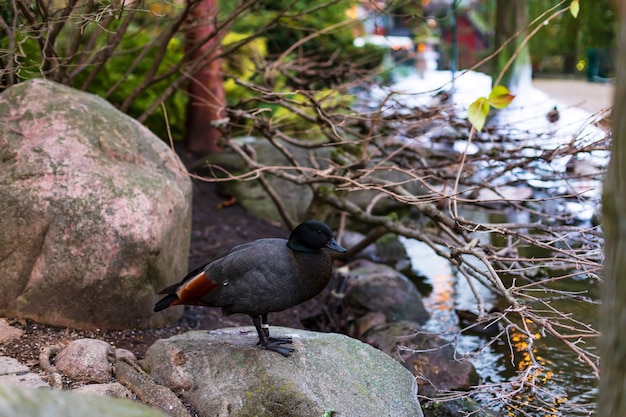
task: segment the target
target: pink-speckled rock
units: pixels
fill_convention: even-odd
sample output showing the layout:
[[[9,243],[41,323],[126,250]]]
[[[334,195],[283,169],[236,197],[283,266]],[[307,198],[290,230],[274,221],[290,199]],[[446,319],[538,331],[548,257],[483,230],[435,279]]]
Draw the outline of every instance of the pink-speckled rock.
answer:
[[[80,328],[114,328],[145,327],[177,319],[181,313],[173,310],[153,316],[154,293],[186,273],[191,221],[191,183],[181,162],[168,146],[138,122],[121,113],[103,99],[49,81],[34,79],[9,88],[0,95],[0,271],[0,315],[29,318],[43,323]]]
[[[113,363],[115,359],[114,349],[105,341],[94,339],[79,339],[71,342],[57,354],[55,362],[57,370],[63,374],[77,381],[86,382],[106,383],[111,382],[113,375]]]

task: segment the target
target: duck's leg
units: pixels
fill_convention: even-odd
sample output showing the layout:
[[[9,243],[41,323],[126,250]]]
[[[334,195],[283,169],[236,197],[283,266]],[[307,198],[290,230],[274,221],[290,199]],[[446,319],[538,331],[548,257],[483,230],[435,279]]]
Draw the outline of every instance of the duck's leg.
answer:
[[[295,349],[282,346],[284,344],[291,343],[291,338],[287,343],[286,339],[281,340],[269,338],[266,334],[265,329],[262,328],[262,320],[261,316],[251,316],[259,337],[259,341],[258,344],[262,345],[266,349],[276,352],[286,357],[290,356],[290,355]]]
[[[292,343],[292,338],[290,337],[270,337],[270,333],[268,321],[268,315],[269,314],[265,313],[261,315],[261,326],[263,330],[269,341],[274,342],[285,344]]]
[[[269,314],[265,313],[261,315],[261,326],[266,336],[269,337],[270,335],[268,319],[268,315]]]

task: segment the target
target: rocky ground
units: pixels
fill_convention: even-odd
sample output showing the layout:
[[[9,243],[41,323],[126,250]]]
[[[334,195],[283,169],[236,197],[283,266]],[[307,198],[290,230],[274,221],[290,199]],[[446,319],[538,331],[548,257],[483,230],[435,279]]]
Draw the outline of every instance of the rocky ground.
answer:
[[[238,315],[223,318],[219,309],[211,309],[199,307],[185,307],[185,314],[181,321],[165,327],[145,329],[131,329],[119,331],[103,330],[78,330],[48,326],[27,320],[6,318],[10,325],[25,332],[20,338],[6,343],[0,343],[0,354],[15,358],[32,369],[37,369],[39,364],[39,352],[45,347],[58,344],[66,344],[73,340],[81,338],[93,338],[106,341],[115,347],[128,349],[141,359],[150,345],[157,339],[164,338],[190,330],[211,329],[242,325],[252,325],[248,316]],[[194,180],[193,222],[189,260],[189,270],[207,262],[234,246],[255,239],[267,237],[288,237],[288,232],[281,224],[272,224],[252,217],[228,195],[221,194],[217,184]],[[301,320],[316,314],[321,308],[315,299],[285,312],[270,315],[270,324],[296,328],[304,328]]]

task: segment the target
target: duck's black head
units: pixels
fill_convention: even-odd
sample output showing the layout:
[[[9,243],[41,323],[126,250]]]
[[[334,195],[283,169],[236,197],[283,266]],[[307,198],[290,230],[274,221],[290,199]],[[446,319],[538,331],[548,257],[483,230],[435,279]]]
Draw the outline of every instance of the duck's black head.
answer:
[[[338,252],[346,252],[346,249],[340,246],[336,241],[330,228],[325,223],[317,221],[306,221],[297,226],[293,231],[290,236],[288,244],[289,248],[298,252],[315,252],[325,247]]]

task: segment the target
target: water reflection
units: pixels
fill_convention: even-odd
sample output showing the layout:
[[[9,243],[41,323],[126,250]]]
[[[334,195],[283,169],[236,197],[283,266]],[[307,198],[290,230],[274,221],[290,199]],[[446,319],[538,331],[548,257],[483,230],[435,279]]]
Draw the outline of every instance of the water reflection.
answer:
[[[583,416],[592,414],[597,393],[597,381],[589,366],[581,361],[577,355],[557,340],[536,328],[534,344],[529,348],[525,338],[510,328],[508,334],[501,341],[487,345],[488,338],[460,333],[459,321],[454,309],[477,311],[477,303],[471,287],[483,301],[486,311],[499,302],[490,291],[475,280],[470,284],[465,277],[456,274],[447,261],[437,256],[426,244],[410,239],[402,239],[417,274],[425,277],[432,290],[429,294],[425,294],[423,301],[432,316],[424,326],[426,331],[433,332],[454,343],[458,355],[465,355],[472,361],[483,384],[495,384],[504,383],[520,373],[526,374],[526,381],[533,389],[520,390],[513,400],[529,416]],[[573,322],[595,328],[597,306],[592,302],[581,302],[572,299],[568,294],[575,293],[590,300],[599,300],[599,287],[592,278],[574,275],[570,278],[559,280],[533,295],[538,301],[530,304],[549,315],[553,311],[566,312]],[[585,338],[575,342],[585,344],[585,350],[595,352],[594,338]],[[561,276],[569,272],[561,270],[547,272]],[[504,410],[510,415],[517,415],[518,409]],[[490,239],[485,234],[478,239]],[[512,315],[507,315],[512,321],[516,318]],[[533,323],[525,323],[532,329]]]

